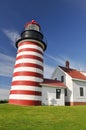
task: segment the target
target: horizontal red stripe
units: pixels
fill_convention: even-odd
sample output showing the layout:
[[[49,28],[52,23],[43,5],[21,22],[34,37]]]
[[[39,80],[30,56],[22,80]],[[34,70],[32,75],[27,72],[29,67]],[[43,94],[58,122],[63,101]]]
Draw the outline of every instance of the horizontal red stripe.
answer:
[[[35,45],[41,47],[43,50],[43,48],[42,44],[44,43],[39,44],[38,42],[26,41],[22,42],[21,42],[17,45],[19,45],[19,47],[23,45]]]
[[[43,66],[38,65],[33,63],[18,63],[20,64],[16,64],[14,67],[14,68],[21,67],[33,67],[38,69],[43,70]]]
[[[35,72],[31,72],[23,71],[22,72],[21,71],[13,73],[13,77],[18,76],[33,76],[41,78],[43,78],[43,75]]]
[[[32,95],[41,96],[41,92],[34,91],[22,90],[12,90],[11,89],[10,94],[19,94]]]
[[[27,51],[31,51],[36,52],[42,55],[44,55],[42,54],[44,53],[39,50],[32,48],[26,48],[22,49],[19,49],[17,53]]]
[[[33,106],[37,106],[41,105],[41,101],[29,100],[21,100],[13,99],[9,99],[9,103],[11,104],[20,105]]]
[[[23,56],[19,56],[15,59],[17,60],[19,59],[28,58],[38,60],[42,62],[43,62],[43,59],[37,56],[33,55],[21,55]]]
[[[39,83],[40,84],[39,82],[29,81],[13,81],[12,84],[12,86],[17,85],[24,85],[28,86],[26,85],[31,86],[35,86],[40,87]]]

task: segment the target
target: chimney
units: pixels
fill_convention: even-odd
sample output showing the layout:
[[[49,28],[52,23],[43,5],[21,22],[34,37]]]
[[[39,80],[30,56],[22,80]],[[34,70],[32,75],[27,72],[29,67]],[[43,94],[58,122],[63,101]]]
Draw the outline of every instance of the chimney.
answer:
[[[68,68],[70,68],[69,63],[69,61],[66,61],[65,63],[65,67]]]

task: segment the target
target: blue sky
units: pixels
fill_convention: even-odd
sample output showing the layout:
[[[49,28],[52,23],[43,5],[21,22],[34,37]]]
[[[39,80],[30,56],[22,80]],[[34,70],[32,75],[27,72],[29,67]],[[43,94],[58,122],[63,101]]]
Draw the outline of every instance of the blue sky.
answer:
[[[70,66],[74,68],[82,70],[86,70],[86,1],[84,0],[23,0],[25,1],[17,0],[1,0],[0,3],[0,88],[6,89],[10,89],[11,85],[11,81],[14,63],[15,63],[16,52],[17,50],[15,46],[15,42],[18,35],[23,31],[24,27],[25,24],[33,19],[34,19],[41,25],[42,31],[47,41],[47,49],[45,52],[44,60],[45,72],[45,77],[50,77],[52,73],[57,65],[65,65],[65,60],[69,60],[70,62]]]

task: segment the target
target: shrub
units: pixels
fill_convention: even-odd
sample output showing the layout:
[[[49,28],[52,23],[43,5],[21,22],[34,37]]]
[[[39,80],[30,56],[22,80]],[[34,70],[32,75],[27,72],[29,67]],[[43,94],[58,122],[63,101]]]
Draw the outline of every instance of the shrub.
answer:
[[[8,103],[8,100],[0,100],[0,104],[3,103]]]

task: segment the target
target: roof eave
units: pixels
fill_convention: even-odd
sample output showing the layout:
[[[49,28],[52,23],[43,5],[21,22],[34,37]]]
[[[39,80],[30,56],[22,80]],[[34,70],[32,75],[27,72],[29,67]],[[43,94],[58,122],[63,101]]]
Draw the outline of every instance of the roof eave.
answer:
[[[81,81],[82,81],[86,82],[86,80],[82,79],[72,78],[72,80]]]
[[[71,76],[59,66],[58,67],[63,73],[71,78],[73,77]]]
[[[64,89],[68,87],[64,86],[62,86],[58,85],[58,86],[46,84],[41,83],[40,85],[47,87],[52,87],[56,88],[56,87],[60,88],[64,88]]]

